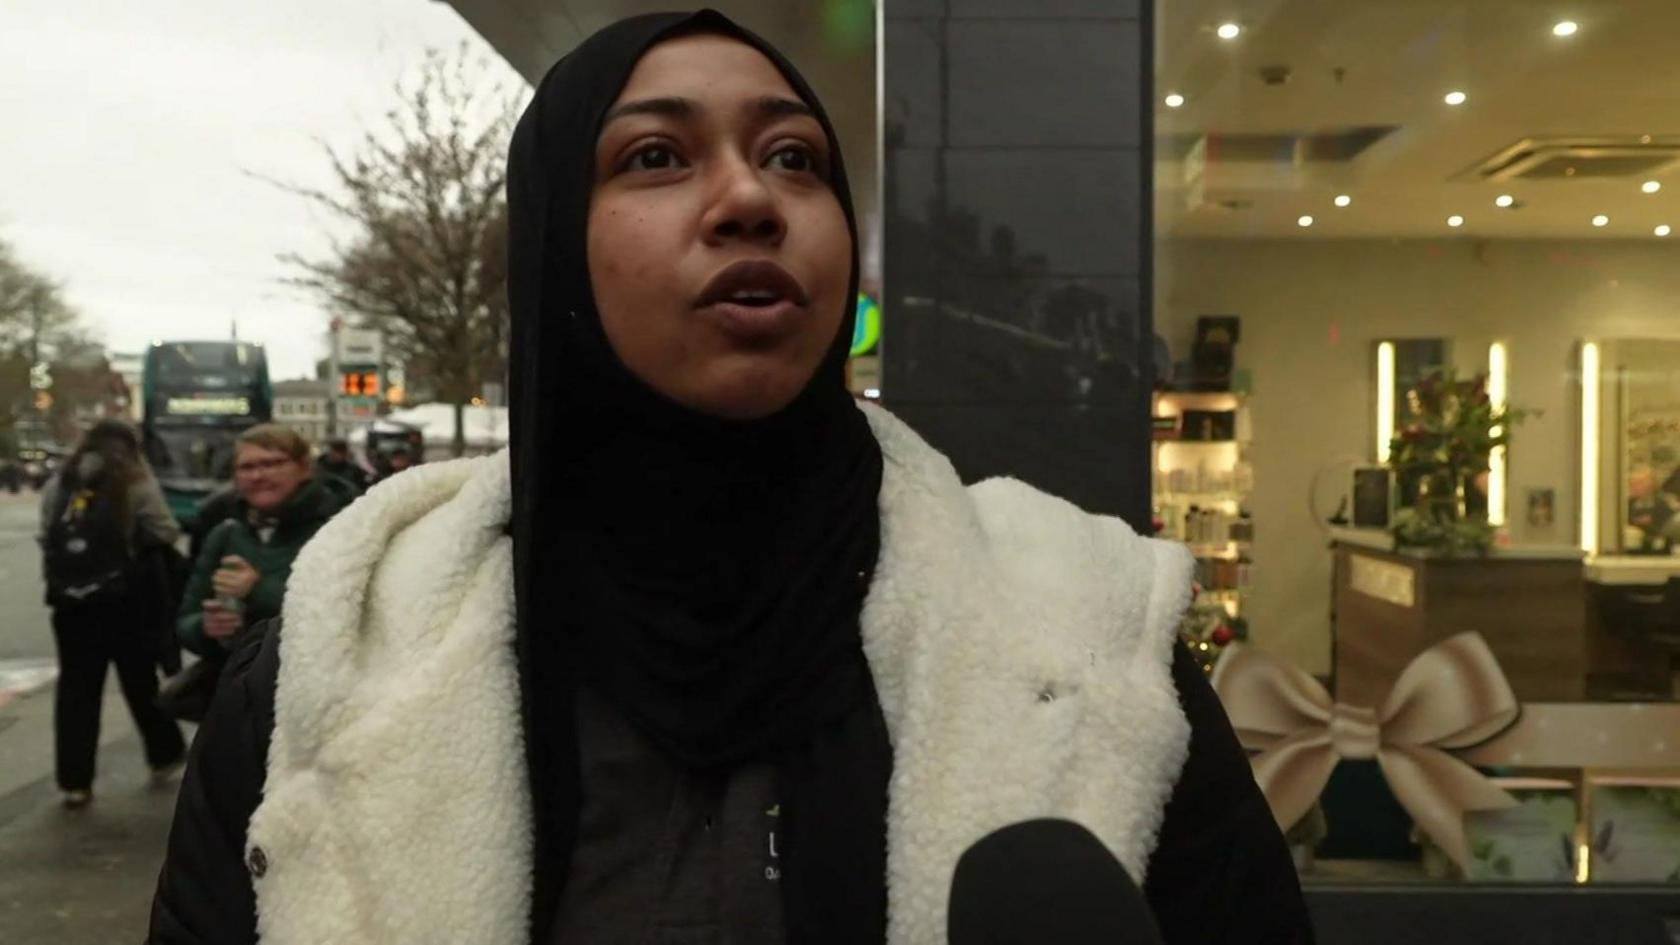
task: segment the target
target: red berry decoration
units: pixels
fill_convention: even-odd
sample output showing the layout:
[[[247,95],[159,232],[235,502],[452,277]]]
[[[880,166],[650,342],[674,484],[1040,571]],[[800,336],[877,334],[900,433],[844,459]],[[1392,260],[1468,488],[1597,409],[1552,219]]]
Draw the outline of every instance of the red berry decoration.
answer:
[[[1221,624],[1211,632],[1210,638],[1213,643],[1219,646],[1225,646],[1232,642],[1235,638],[1235,634],[1229,625]]]

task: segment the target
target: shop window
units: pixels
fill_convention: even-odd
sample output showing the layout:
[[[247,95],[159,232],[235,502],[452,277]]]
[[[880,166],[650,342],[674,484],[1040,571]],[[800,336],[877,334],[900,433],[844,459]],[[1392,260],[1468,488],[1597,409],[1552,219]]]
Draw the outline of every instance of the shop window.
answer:
[[[1288,666],[1298,705],[1323,705],[1288,731],[1264,731],[1268,706],[1226,702],[1257,755],[1274,739],[1323,729],[1328,776],[1287,793],[1312,800],[1279,811],[1307,884],[1680,884],[1680,345],[1680,277],[1670,233],[1680,221],[1680,144],[1665,102],[1680,101],[1680,76],[1671,67],[1680,6],[1644,0],[1607,0],[1578,9],[1578,22],[1536,4],[1464,0],[1428,3],[1276,1],[1237,23],[1230,8],[1157,2],[1154,206],[1155,528],[1197,554],[1200,591],[1180,630],[1224,696],[1243,675]],[[1406,783],[1389,753],[1427,729],[1419,751],[1461,780]]]

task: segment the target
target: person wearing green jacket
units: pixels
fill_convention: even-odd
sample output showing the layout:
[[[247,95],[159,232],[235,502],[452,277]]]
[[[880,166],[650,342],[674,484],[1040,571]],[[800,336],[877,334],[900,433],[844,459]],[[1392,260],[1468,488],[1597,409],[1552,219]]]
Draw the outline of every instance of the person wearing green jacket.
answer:
[[[195,561],[193,575],[184,594],[177,623],[177,633],[184,647],[206,658],[220,659],[242,631],[279,614],[294,558],[315,532],[343,506],[342,498],[314,477],[309,443],[294,431],[281,425],[264,424],[244,432],[237,442],[234,466],[234,486],[238,496],[234,514],[209,533]]]

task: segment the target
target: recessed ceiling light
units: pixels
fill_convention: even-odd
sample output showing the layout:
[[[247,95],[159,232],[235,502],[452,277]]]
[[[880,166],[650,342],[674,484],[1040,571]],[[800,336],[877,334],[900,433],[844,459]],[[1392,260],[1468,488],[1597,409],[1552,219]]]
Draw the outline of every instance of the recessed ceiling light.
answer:
[[[1335,196],[1334,201],[1335,206],[1342,208],[1350,206],[1352,202],[1352,196],[1345,194]]]
[[[1579,24],[1573,21],[1565,20],[1554,25],[1552,31],[1555,36],[1562,37],[1572,36],[1579,31]]]
[[[1495,203],[1497,207],[1504,208],[1511,208],[1515,203],[1515,198],[1511,195],[1507,194],[1503,194],[1496,197]]]
[[[1601,214],[1593,217],[1591,222],[1594,227],[1604,227],[1608,225],[1611,219],[1606,215]]]
[[[1311,227],[1315,221],[1311,215],[1303,215],[1298,218],[1297,225],[1303,228]]]
[[[1217,34],[1221,39],[1228,40],[1233,40],[1239,37],[1242,32],[1242,27],[1238,24],[1234,22],[1228,22],[1220,25],[1217,29]]]
[[[1445,103],[1451,106],[1456,106],[1464,104],[1467,100],[1467,94],[1461,91],[1454,90],[1448,93],[1444,98]]]
[[[1463,226],[1465,219],[1463,216],[1454,214],[1447,219],[1447,225],[1450,227],[1457,228]]]
[[[1187,102],[1184,95],[1177,93],[1171,93],[1165,97],[1164,102],[1167,107],[1176,109],[1181,107]]]
[[[1644,193],[1649,194],[1654,194],[1658,192],[1662,189],[1662,184],[1658,181],[1654,180],[1644,181],[1641,188]]]
[[[1654,230],[1654,234],[1659,237],[1666,237],[1670,235],[1672,231],[1671,227],[1667,224],[1658,225]]]

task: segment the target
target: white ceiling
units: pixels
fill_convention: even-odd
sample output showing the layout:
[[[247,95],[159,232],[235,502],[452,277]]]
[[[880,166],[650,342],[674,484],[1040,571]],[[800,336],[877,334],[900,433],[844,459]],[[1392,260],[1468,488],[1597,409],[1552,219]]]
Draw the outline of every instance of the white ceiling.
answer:
[[[1469,169],[1523,138],[1542,136],[1650,136],[1680,140],[1680,0],[1173,0],[1159,3],[1158,79],[1160,96],[1179,91],[1188,101],[1178,110],[1157,103],[1158,132],[1170,136],[1316,133],[1362,126],[1394,126],[1395,130],[1348,162],[1296,162],[1285,148],[1271,160],[1224,160],[1215,153],[1200,169],[1163,151],[1157,160],[1157,209],[1160,228],[1177,236],[1348,238],[1361,237],[1652,238],[1653,227],[1668,222],[1680,242],[1680,169],[1658,177],[1666,186],[1655,196],[1640,192],[1646,174],[1627,179],[1490,182],[1467,179]],[[1285,65],[1292,75],[1286,85],[1266,85],[1259,71]],[[1237,41],[1221,41],[1213,30],[1232,19],[1245,27]],[[1565,18],[1581,24],[1573,38],[1554,37],[1551,27]],[[1500,211],[1493,202],[1503,192],[1518,198],[1520,208]],[[1469,97],[1461,107],[1449,107],[1442,98],[1456,88]],[[1589,222],[1597,213],[1610,216],[1610,225],[1597,229]],[[1337,193],[1354,198],[1346,210],[1331,203]],[[1445,223],[1455,213],[1466,219],[1458,230]],[[1311,229],[1296,225],[1302,214],[1316,218]]]

